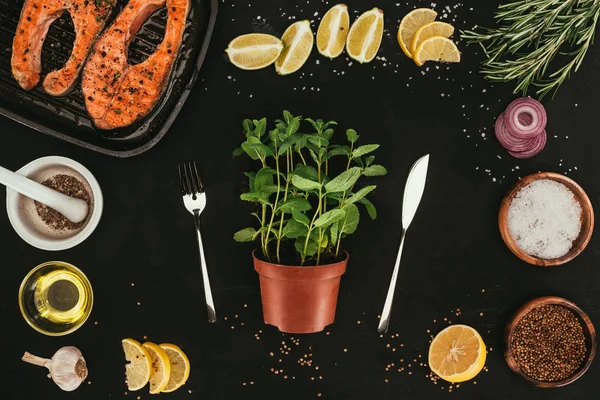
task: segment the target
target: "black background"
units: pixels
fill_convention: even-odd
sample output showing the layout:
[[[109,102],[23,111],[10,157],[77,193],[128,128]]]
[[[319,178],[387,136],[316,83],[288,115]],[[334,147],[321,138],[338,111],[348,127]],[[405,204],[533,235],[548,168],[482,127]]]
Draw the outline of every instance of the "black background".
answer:
[[[317,1],[237,2],[225,1],[220,6],[214,37],[198,83],[169,132],[155,148],[130,160],[109,158],[42,135],[7,119],[1,119],[0,165],[15,170],[41,155],[63,155],[84,163],[98,178],[105,196],[105,211],[99,226],[89,239],[72,250],[50,253],[30,247],[14,233],[4,212],[0,212],[0,391],[2,399],[93,399],[150,397],[145,390],[125,396],[121,339],[127,337],[179,344],[187,353],[192,363],[191,377],[185,387],[162,398],[249,399],[269,398],[296,399],[324,398],[429,399],[456,397],[468,399],[584,399],[596,397],[600,368],[597,361],[578,382],[558,390],[535,389],[508,369],[502,355],[502,333],[508,318],[523,302],[543,294],[567,297],[582,307],[596,324],[600,323],[598,258],[600,246],[595,236],[584,253],[566,266],[546,269],[526,265],[510,253],[499,236],[496,218],[501,197],[520,176],[541,170],[566,173],[583,185],[596,207],[600,190],[596,177],[600,169],[594,151],[597,140],[598,79],[596,73],[600,60],[600,46],[592,47],[581,70],[562,86],[554,100],[546,98],[549,140],[545,151],[533,160],[519,161],[508,156],[490,136],[494,119],[512,99],[512,84],[490,86],[479,75],[480,48],[459,43],[464,58],[460,65],[418,68],[401,53],[395,39],[399,18],[416,6],[430,6],[431,1],[348,1],[353,16],[376,5],[384,10],[386,31],[378,59],[367,65],[350,64],[345,55],[330,62],[315,51],[299,73],[279,78],[272,68],[253,72],[240,71],[226,61],[223,50],[235,35],[259,30],[281,34],[293,19],[314,19],[314,26],[331,5]],[[339,121],[338,138],[350,126],[360,133],[362,143],[381,143],[376,160],[388,168],[388,176],[373,181],[379,187],[371,197],[380,214],[374,222],[364,214],[357,232],[344,243],[351,256],[348,272],[343,276],[336,320],[324,333],[300,336],[300,343],[278,363],[281,341],[291,344],[290,338],[263,324],[257,276],[251,262],[252,245],[234,243],[232,233],[252,223],[251,206],[238,200],[246,182],[242,172],[256,168],[246,158],[232,159],[231,152],[240,142],[242,118],[278,118],[284,108],[295,114]],[[61,339],[43,336],[26,325],[18,310],[17,291],[22,278],[36,265],[56,258],[80,266],[92,281],[96,301],[89,321],[78,331]],[[443,319],[474,326],[481,333],[490,350],[486,371],[448,394],[447,384],[433,384],[426,376],[428,369],[410,361],[428,352],[428,329],[435,333],[448,324]],[[390,330],[398,338],[380,337],[376,329],[397,250],[400,231],[401,197],[409,166],[424,153],[432,154],[425,196],[408,234]],[[219,320],[215,325],[207,324],[192,219],[181,203],[176,167],[179,160],[196,159],[204,175],[209,204],[203,215],[205,246]],[[63,345],[75,345],[83,351],[90,370],[89,382],[73,393],[62,393],[47,377],[44,370],[19,361],[24,350],[48,357]],[[460,3],[438,0],[435,9],[452,8],[446,19],[460,29],[490,25],[496,2],[471,0]],[[299,366],[297,359],[312,351],[313,368]],[[270,372],[273,367],[284,368],[284,375]],[[396,367],[386,372],[386,365],[393,362]],[[458,318],[452,310],[462,309]]]

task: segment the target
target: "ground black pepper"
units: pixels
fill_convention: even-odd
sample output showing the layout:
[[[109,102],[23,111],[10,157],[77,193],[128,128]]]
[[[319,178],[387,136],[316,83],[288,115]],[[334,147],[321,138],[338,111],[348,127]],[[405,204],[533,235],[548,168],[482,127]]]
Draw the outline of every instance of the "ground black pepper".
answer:
[[[568,309],[562,306],[554,305],[544,305],[534,309],[521,318],[517,323],[511,341],[513,356],[523,372],[534,379],[549,382],[564,380],[570,377],[579,369],[586,355],[586,345],[582,325],[576,316]]]
[[[72,176],[64,174],[57,174],[41,182],[41,184],[71,197],[83,200],[90,206],[91,198],[83,183],[76,178]],[[67,230],[75,230],[80,228],[87,222],[85,220],[79,223],[74,223],[55,210],[39,202],[35,201],[36,210],[41,219],[49,226],[56,230],[62,231]]]

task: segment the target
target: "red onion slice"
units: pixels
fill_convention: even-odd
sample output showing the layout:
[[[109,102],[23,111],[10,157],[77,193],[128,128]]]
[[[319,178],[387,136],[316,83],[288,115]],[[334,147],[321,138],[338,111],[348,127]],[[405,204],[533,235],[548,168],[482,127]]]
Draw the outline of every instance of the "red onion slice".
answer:
[[[503,113],[498,116],[495,124],[494,129],[496,137],[500,143],[506,150],[516,152],[521,152],[529,150],[535,147],[537,141],[536,137],[529,139],[523,139],[513,135],[506,129],[505,118],[505,114]]]
[[[506,129],[514,136],[524,139],[530,139],[541,134],[545,128],[547,121],[547,117],[546,112],[542,104],[535,100],[530,98],[520,98],[513,101],[507,108],[505,112],[505,121]]]
[[[521,152],[507,151],[510,155],[516,158],[522,159],[526,159],[531,158],[539,154],[544,148],[546,144],[547,139],[547,135],[545,129],[542,133],[535,138],[536,142],[534,147],[526,151]]]

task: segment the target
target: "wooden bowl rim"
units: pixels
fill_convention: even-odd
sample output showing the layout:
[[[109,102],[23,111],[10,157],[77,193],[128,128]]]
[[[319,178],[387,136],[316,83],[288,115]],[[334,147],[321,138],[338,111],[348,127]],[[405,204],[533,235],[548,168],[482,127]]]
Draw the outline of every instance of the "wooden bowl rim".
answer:
[[[555,388],[565,386],[572,383],[581,377],[589,368],[594,360],[597,348],[597,337],[594,325],[588,315],[578,306],[573,302],[567,299],[556,296],[545,296],[530,300],[521,306],[516,312],[506,326],[504,339],[505,343],[505,349],[504,354],[506,362],[511,370],[535,386],[542,388]],[[576,314],[583,322],[582,327],[586,338],[589,339],[591,345],[585,362],[579,370],[569,378],[560,381],[552,382],[541,381],[531,377],[523,372],[520,368],[512,353],[512,346],[511,339],[518,321],[526,314],[538,307],[551,304],[563,306]]]
[[[564,264],[572,260],[580,254],[586,248],[590,241],[593,233],[595,221],[594,213],[592,204],[587,194],[579,184],[572,179],[562,174],[551,172],[539,172],[521,178],[508,192],[502,200],[498,215],[499,230],[503,240],[512,253],[522,260],[532,265],[546,267],[556,266]],[[509,206],[516,195],[523,187],[536,180],[542,179],[550,179],[563,184],[571,190],[581,206],[582,210],[583,219],[587,218],[589,226],[586,230],[582,225],[582,230],[578,239],[580,243],[578,247],[574,247],[565,255],[559,258],[551,259],[543,259],[529,255],[522,250],[513,239],[509,232],[507,218]]]

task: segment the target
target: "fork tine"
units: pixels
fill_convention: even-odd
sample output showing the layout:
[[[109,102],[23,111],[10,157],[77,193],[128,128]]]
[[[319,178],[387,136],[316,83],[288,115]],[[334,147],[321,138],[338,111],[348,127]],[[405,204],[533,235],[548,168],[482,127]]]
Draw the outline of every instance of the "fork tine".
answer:
[[[183,174],[185,183],[186,193],[187,195],[191,195],[193,193],[193,189],[191,185],[190,180],[189,174],[186,167],[187,162],[184,162],[183,165]]]
[[[193,165],[194,176],[199,190],[200,191],[204,190],[204,186],[200,175],[197,168],[196,162],[194,160]]]
[[[181,162],[179,165],[178,163],[178,169],[180,186],[182,194],[182,195],[186,195],[187,193],[186,185],[184,175],[185,172],[182,168]]]
[[[186,175],[186,181],[187,181],[190,188],[191,193],[189,194],[194,195],[199,192],[198,191],[194,177],[193,173],[192,168],[191,162],[187,162],[185,163]]]

